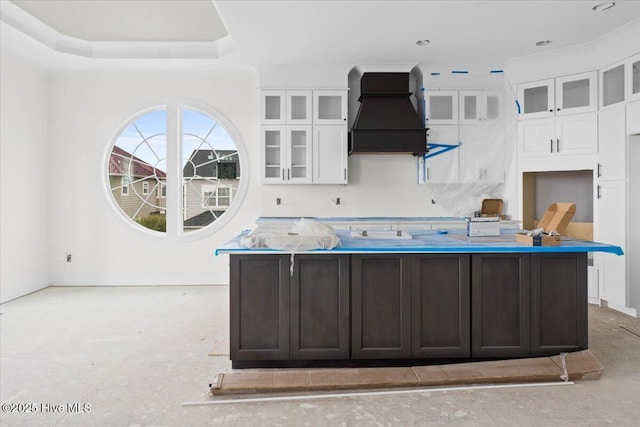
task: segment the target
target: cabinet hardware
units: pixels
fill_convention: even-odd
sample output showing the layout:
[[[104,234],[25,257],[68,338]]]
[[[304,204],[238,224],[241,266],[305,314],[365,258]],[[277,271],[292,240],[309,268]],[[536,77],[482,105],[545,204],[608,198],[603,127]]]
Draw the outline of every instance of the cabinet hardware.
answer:
[[[344,179],[346,182],[347,178],[347,171],[345,167],[343,170]]]
[[[555,152],[553,150],[553,139],[551,139],[550,142],[550,151],[551,153]]]
[[[550,109],[549,112],[553,112],[553,109]]]
[[[597,177],[601,177],[602,176],[601,169],[602,166],[599,162],[597,165]]]
[[[287,180],[290,180],[290,168],[287,168]]]
[[[557,107],[557,111],[560,111],[562,109],[558,108]]]
[[[597,185],[597,199],[601,199],[602,198],[601,187],[600,185]]]
[[[282,169],[282,180],[284,181],[285,180],[284,169],[283,167]]]
[[[559,153],[559,139],[556,139],[556,152]]]

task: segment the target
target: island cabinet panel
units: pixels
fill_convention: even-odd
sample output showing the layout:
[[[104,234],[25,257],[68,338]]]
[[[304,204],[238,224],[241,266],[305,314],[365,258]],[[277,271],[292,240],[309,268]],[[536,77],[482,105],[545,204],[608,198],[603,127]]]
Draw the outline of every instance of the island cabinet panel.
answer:
[[[352,255],[351,271],[352,299],[352,358],[359,359],[409,358],[411,354],[411,323],[410,302],[411,280],[410,257],[391,254],[377,255]]]
[[[471,259],[472,291],[472,357],[521,357],[530,355],[530,254],[473,254]]]
[[[232,360],[285,360],[289,358],[289,257],[280,255],[241,255],[230,257],[230,356]]]
[[[587,316],[587,253],[550,253],[548,254],[531,254],[531,350],[532,356],[554,355],[562,352],[575,351],[586,349],[588,345]]]
[[[470,254],[434,254],[432,255],[417,255],[413,257],[411,309],[412,317],[412,358],[467,358],[471,356],[470,345]]]
[[[294,259],[294,268],[290,283],[290,354],[292,359],[349,359],[349,255],[332,256],[296,255]]]

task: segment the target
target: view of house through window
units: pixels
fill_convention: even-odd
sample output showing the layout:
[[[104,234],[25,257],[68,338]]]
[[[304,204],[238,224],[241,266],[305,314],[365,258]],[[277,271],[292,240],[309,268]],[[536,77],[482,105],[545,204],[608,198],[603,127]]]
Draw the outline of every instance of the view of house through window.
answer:
[[[210,115],[195,109],[182,107],[158,109],[144,114],[131,121],[117,137],[111,148],[108,164],[108,180],[113,200],[120,210],[139,225],[155,231],[166,233],[171,224],[175,224],[174,235],[203,228],[213,223],[227,211],[236,197],[240,181],[240,165],[236,146],[230,135],[218,121]],[[167,170],[168,159],[176,159],[181,166],[172,172]],[[177,123],[181,132],[166,132],[172,123]],[[167,197],[167,193],[177,195],[172,199]]]

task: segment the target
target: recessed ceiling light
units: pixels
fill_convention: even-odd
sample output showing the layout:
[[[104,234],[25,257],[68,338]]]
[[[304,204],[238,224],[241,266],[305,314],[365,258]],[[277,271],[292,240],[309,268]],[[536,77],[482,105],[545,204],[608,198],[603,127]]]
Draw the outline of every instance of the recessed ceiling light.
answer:
[[[416,44],[420,46],[428,45],[430,42],[430,40],[426,39],[422,39],[424,40],[420,40],[416,41]]]
[[[594,6],[593,6],[592,10],[597,12],[606,10],[611,8],[615,6],[615,2],[606,2],[598,4]]]
[[[546,46],[552,43],[552,41],[550,40],[544,40],[536,42],[536,46]]]

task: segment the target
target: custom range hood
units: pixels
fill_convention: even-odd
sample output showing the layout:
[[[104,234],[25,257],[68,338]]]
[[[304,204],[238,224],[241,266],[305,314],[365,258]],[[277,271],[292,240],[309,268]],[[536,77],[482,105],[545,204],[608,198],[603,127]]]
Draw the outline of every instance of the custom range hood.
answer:
[[[403,154],[422,155],[427,152],[427,128],[423,127],[419,118],[410,100],[409,84],[410,78],[409,73],[395,73],[367,72],[361,76],[361,94],[359,100],[361,104],[354,123],[349,135],[349,154],[367,153],[372,154]]]

